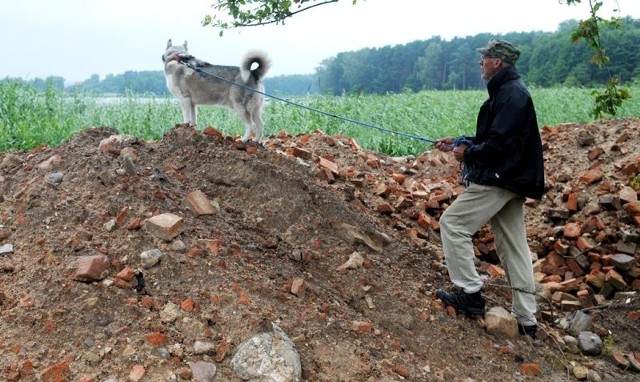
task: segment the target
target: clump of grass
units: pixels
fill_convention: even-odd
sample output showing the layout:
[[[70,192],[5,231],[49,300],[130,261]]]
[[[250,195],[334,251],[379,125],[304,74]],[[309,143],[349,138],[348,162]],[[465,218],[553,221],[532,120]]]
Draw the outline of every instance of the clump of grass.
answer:
[[[604,356],[610,356],[613,354],[614,346],[614,340],[613,335],[609,334],[604,339],[603,344],[603,348],[602,352]]]
[[[74,118],[84,106],[80,99],[71,98],[72,102],[67,103],[67,96],[64,96],[52,86],[47,86],[43,93],[30,86],[24,85],[16,81],[4,81],[0,86],[0,150],[4,151],[14,149],[27,149],[35,147],[43,143],[54,145],[58,144],[74,133]]]
[[[640,190],[640,174],[636,175],[630,180],[630,185],[633,189],[637,191]]]

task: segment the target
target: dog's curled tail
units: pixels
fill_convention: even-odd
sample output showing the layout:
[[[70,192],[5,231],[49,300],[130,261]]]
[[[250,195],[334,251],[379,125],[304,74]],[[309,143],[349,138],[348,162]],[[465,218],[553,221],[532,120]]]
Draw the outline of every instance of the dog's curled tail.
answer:
[[[249,51],[245,56],[240,67],[241,69],[241,76],[244,82],[254,81],[258,82],[262,80],[271,66],[271,63],[268,57],[265,53],[256,51]],[[252,69],[255,63],[257,66]]]

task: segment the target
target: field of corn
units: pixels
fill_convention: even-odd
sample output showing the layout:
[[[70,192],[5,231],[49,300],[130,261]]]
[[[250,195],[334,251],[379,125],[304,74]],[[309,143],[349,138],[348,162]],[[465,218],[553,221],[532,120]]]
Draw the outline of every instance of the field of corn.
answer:
[[[478,108],[487,96],[486,91],[427,91],[403,94],[342,96],[313,96],[290,99],[268,97],[264,112],[265,137],[285,131],[293,135],[321,130],[331,135],[344,135],[353,138],[364,148],[392,155],[418,154],[430,149],[430,140],[449,135],[472,135]],[[0,81],[0,152],[31,149],[44,144],[55,146],[66,141],[77,132],[88,128],[106,126],[113,127],[123,134],[130,134],[145,140],[155,140],[161,138],[165,132],[182,122],[180,107],[173,98],[128,94],[121,97],[105,98],[83,93],[66,93],[51,89],[39,91],[25,84],[13,81]],[[540,126],[572,122],[586,122],[592,120],[590,113],[593,103],[591,89],[569,88],[535,89],[531,89]],[[242,136],[243,128],[240,119],[231,111],[218,106],[204,106],[199,108],[199,128],[212,126],[231,136]],[[640,116],[640,85],[631,88],[632,98],[624,102],[615,118]]]

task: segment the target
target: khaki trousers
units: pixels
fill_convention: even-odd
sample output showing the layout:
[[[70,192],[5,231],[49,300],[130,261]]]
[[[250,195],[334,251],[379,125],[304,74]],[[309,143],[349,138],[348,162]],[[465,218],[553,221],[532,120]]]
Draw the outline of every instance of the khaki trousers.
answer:
[[[536,324],[535,312],[537,307],[531,254],[528,246],[524,221],[524,198],[500,187],[479,185],[471,183],[444,212],[440,219],[440,232],[447,267],[451,281],[467,293],[473,293],[482,289],[483,283],[475,267],[472,236],[488,221],[494,234],[497,254],[506,273],[508,281],[512,289],[512,311],[519,323],[526,326]]]

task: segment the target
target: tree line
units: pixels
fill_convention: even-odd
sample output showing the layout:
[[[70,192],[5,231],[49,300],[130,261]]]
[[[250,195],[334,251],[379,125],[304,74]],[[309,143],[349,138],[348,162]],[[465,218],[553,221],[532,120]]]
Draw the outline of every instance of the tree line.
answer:
[[[572,86],[591,87],[606,83],[609,78],[606,71],[590,62],[591,53],[585,44],[571,44],[570,34],[579,21],[570,20],[561,23],[556,32],[515,32],[499,35],[485,33],[454,39],[447,41],[438,36],[401,45],[370,48],[340,53],[323,61],[313,74],[267,77],[264,82],[267,93],[283,96],[290,96],[323,93],[335,95],[348,94],[379,94],[426,90],[477,89],[485,88],[479,74],[477,47],[485,46],[489,39],[502,38],[513,42],[523,51],[517,65],[519,72],[530,86],[548,87],[559,86]],[[107,75],[102,81],[97,74],[80,83],[65,87],[63,77],[52,77],[27,81],[40,90],[50,86],[66,91],[81,91],[102,94],[124,94],[128,92],[161,96],[168,94],[163,71],[128,71],[122,74]],[[640,81],[640,20],[625,17],[622,21],[622,28],[607,28],[602,31],[601,41],[610,59],[608,70],[619,78],[622,84]]]
[[[344,93],[368,93],[383,94],[387,92],[419,91],[425,89],[449,90],[454,89],[484,89],[484,83],[480,78],[478,65],[479,57],[476,48],[484,46],[490,38],[501,38],[515,43],[523,53],[515,66],[529,85],[542,87],[565,86],[578,86],[589,87],[608,82],[608,73],[590,62],[591,50],[584,44],[572,45],[570,38],[571,31],[578,25],[576,20],[562,22],[556,32],[531,32],[509,33],[502,35],[480,34],[446,41],[438,37],[403,45],[364,49],[358,51],[341,53],[322,62],[316,73],[321,92],[337,95]],[[640,80],[640,20],[625,18],[621,29],[607,28],[602,31],[601,40],[610,59],[609,70],[620,78],[622,83],[629,83]]]

